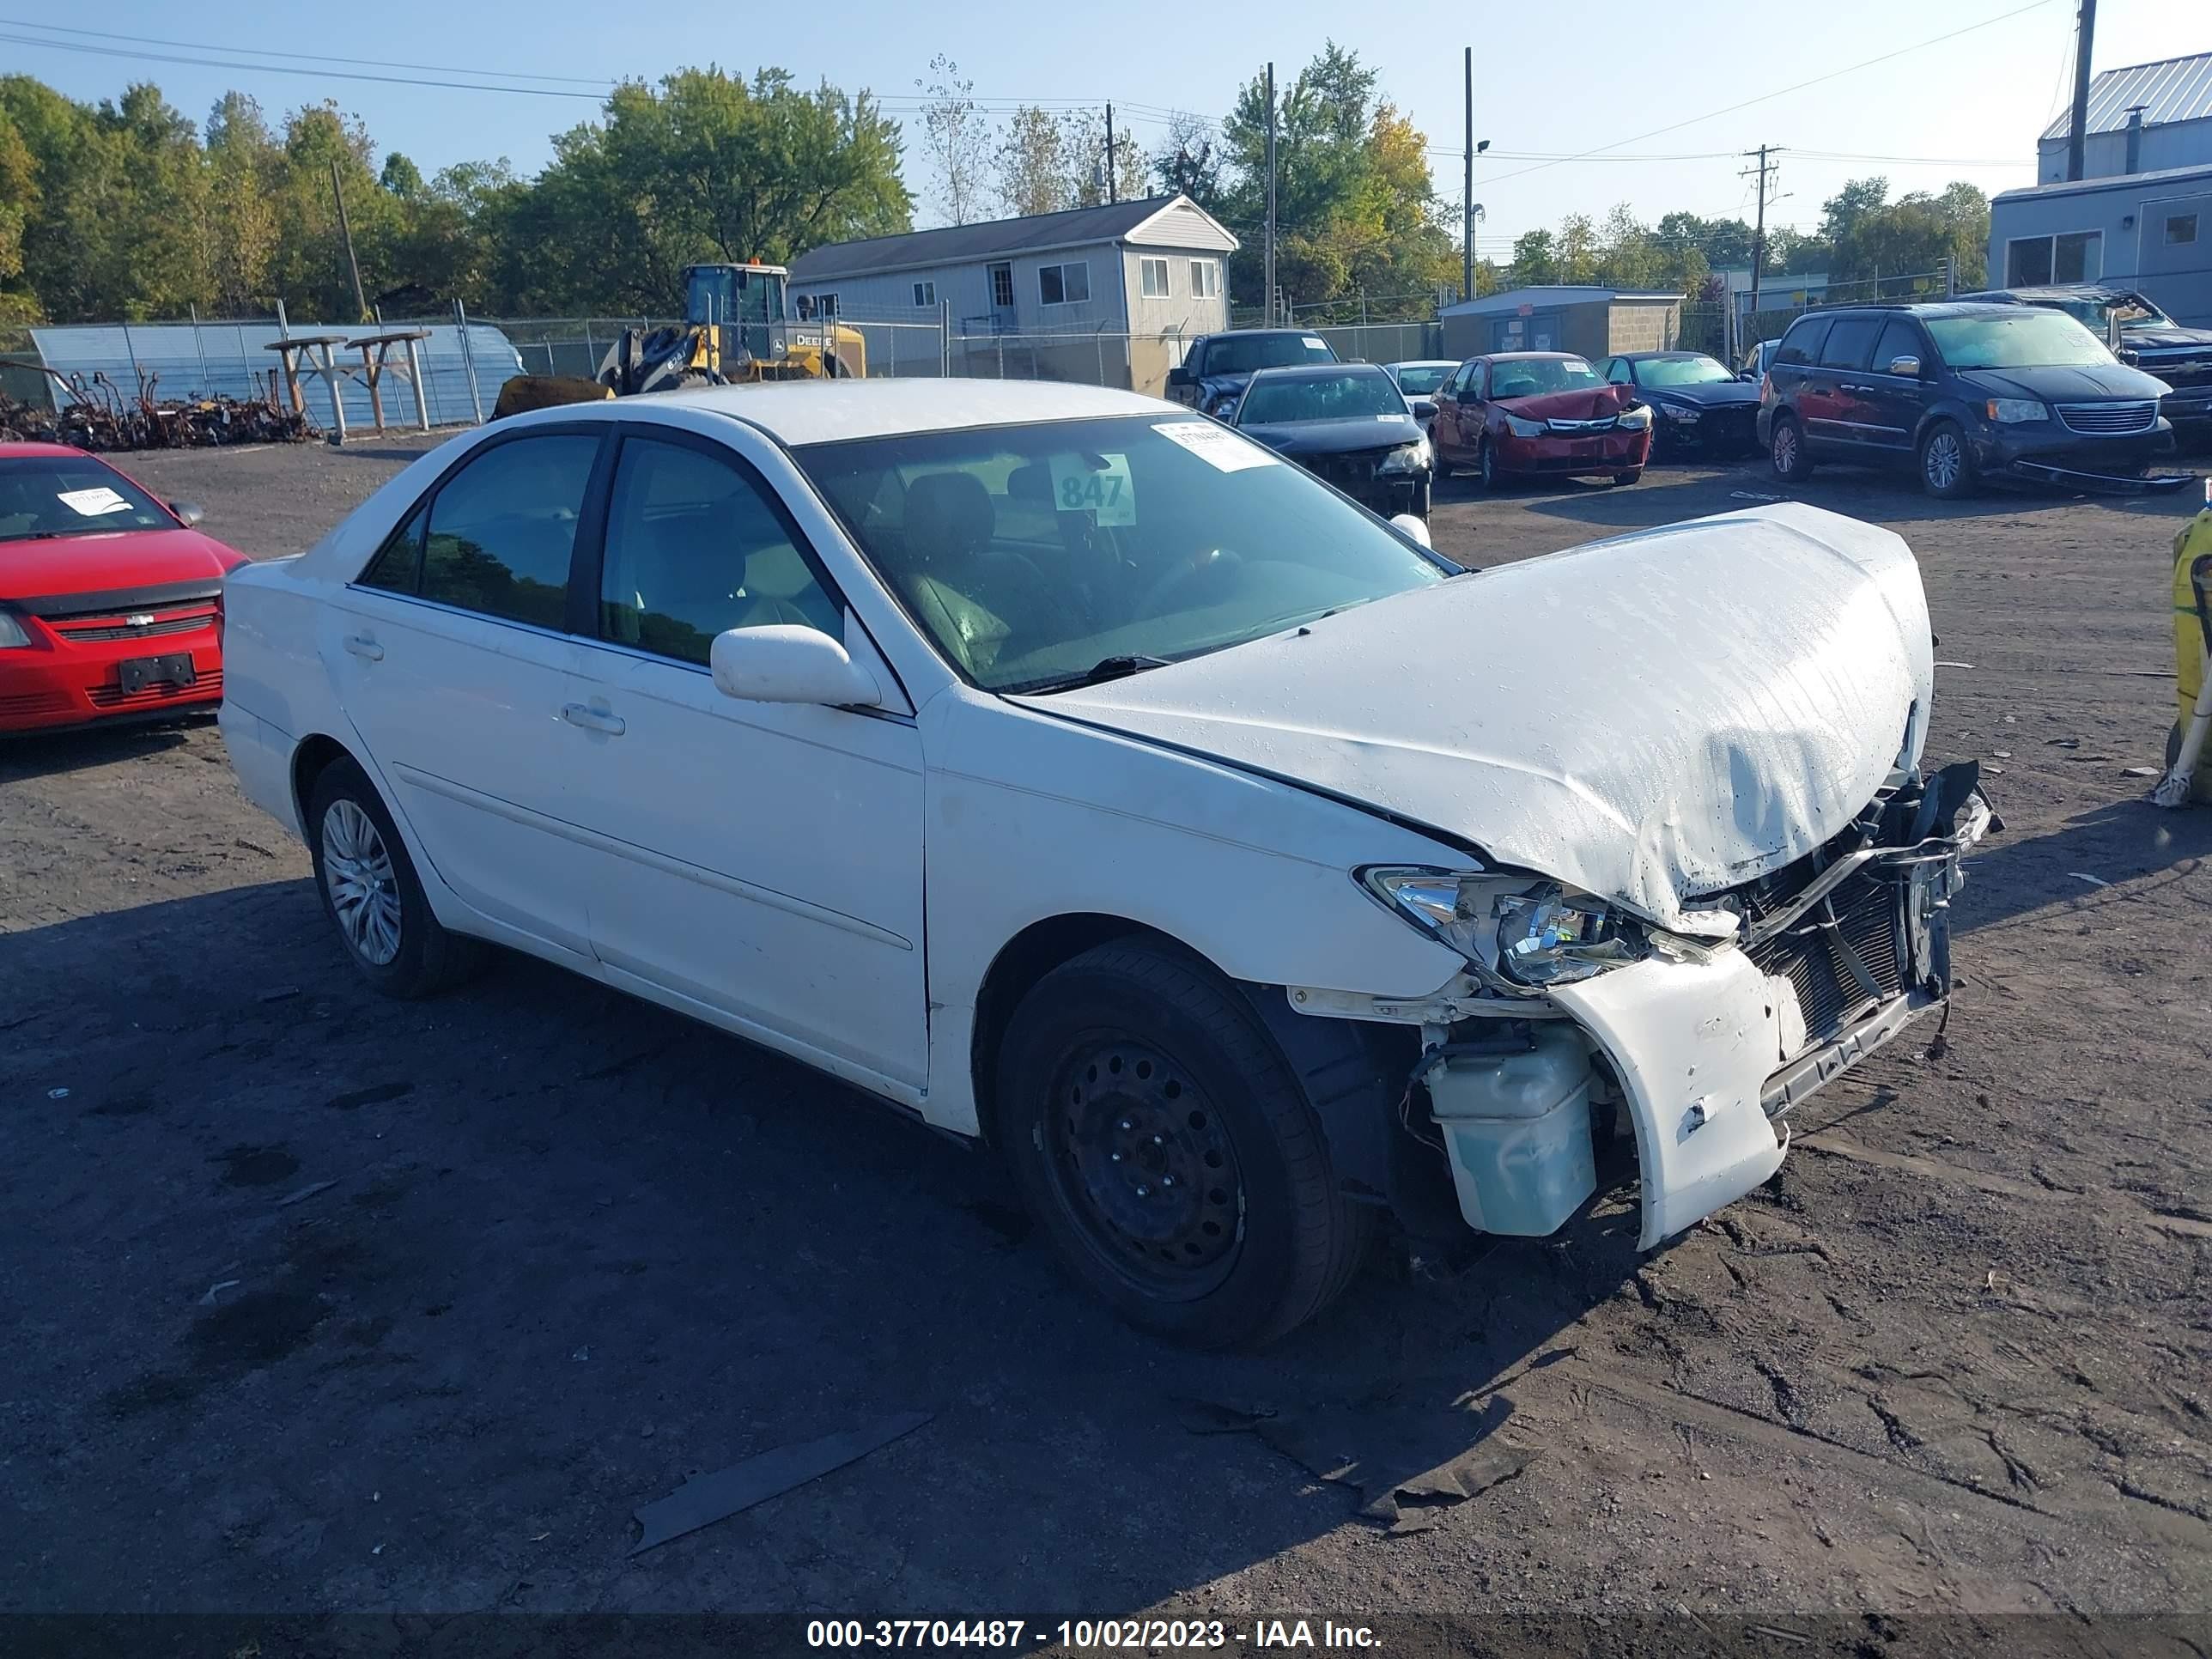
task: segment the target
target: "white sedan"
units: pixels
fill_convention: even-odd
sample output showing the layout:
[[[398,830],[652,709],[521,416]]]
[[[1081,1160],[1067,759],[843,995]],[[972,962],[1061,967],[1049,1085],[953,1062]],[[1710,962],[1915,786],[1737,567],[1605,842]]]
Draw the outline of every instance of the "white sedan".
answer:
[[[1969,767],[1923,773],[1932,643],[1916,562],[1893,533],[1798,505],[1757,508],[1474,574],[1218,422],[1139,395],[1043,384],[906,380],[726,388],[549,410],[490,424],[420,459],[301,558],[250,566],[228,579],[223,732],[244,791],[306,841],[337,938],[377,989],[416,997],[456,981],[492,942],[540,957],[775,1048],[1000,1152],[1071,1273],[1144,1328],[1199,1344],[1258,1342],[1297,1326],[1341,1290],[1385,1218],[1415,1234],[1553,1231],[1633,1152],[1647,1248],[1757,1186],[1783,1159],[1780,1115],[1950,992],[1947,899],[1988,814]]]

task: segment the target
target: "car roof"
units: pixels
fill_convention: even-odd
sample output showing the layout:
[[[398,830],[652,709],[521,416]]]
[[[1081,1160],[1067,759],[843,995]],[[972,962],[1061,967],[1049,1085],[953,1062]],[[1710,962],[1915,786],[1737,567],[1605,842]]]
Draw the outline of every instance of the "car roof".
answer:
[[[73,446],[28,441],[0,441],[0,459],[87,456],[89,453]]]
[[[1364,362],[1326,362],[1270,367],[1255,372],[1252,380],[1267,379],[1273,380],[1341,378],[1347,375],[1364,376],[1372,374],[1388,376],[1382,366]]]
[[[2101,283],[2084,283],[2073,284],[2041,284],[1990,289],[1960,296],[1961,300],[1976,302],[2002,302],[2013,301],[2030,303],[2087,299],[2110,301],[2142,298],[2138,291],[2120,285]]]
[[[2012,301],[1979,302],[1960,300],[1929,301],[1897,301],[1863,302],[1824,307],[1810,310],[1790,325],[1793,328],[1808,319],[1862,313],[1901,313],[1923,319],[2014,314],[2015,308]]]
[[[1180,405],[1123,391],[1054,382],[915,377],[872,380],[798,380],[752,386],[709,387],[557,408],[544,413],[573,419],[581,413],[615,418],[648,418],[655,410],[676,406],[708,410],[745,421],[788,446],[927,432],[1110,416],[1191,413]]]
[[[1711,353],[1689,349],[1656,350],[1636,351],[1613,354],[1615,357],[1622,361],[1635,362],[1703,358],[1709,359],[1713,356]]]
[[[1481,360],[1490,362],[1525,361],[1587,361],[1581,354],[1567,352],[1504,352],[1499,353],[1481,354]]]
[[[1394,369],[1417,368],[1456,368],[1464,359],[1425,359],[1402,360],[1382,365],[1386,369]]]

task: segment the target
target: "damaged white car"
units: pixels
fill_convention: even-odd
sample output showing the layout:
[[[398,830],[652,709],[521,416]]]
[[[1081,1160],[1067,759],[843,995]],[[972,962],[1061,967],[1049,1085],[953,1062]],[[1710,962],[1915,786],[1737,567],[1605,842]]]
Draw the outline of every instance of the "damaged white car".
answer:
[[[246,793],[305,838],[337,938],[379,989],[416,996],[456,981],[490,941],[530,952],[787,1053],[1002,1154],[1067,1269],[1139,1325],[1194,1343],[1256,1342],[1307,1320],[1342,1288],[1388,1215],[1415,1232],[1549,1233],[1592,1196],[1603,1143],[1632,1139],[1647,1247],[1747,1193],[1782,1161],[1787,1109],[1948,994],[1948,914],[1961,852],[1990,822],[1971,769],[1921,769],[1933,685],[1929,623],[1914,557],[1889,532],[1796,505],[1735,513],[1474,574],[1231,429],[1129,393],[1044,385],[902,380],[720,389],[543,411],[485,427],[418,460],[303,557],[243,568],[228,582],[224,733]]]

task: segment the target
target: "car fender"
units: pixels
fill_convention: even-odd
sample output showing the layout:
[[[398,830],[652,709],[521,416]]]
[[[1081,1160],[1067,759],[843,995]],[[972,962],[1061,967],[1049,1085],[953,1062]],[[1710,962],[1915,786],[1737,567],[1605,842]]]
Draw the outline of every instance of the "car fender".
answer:
[[[924,833],[931,1056],[925,1117],[940,1127],[972,1136],[982,1127],[973,1071],[977,1006],[986,977],[1008,943],[1039,923],[1073,915],[1115,918],[1176,940],[1231,980],[1260,986],[1308,985],[1383,997],[1425,998],[1452,980],[1465,965],[1455,954],[1386,912],[1353,878],[1366,863],[1466,867],[1471,854],[1347,804],[1148,740],[1111,733],[962,686],[931,701],[919,714],[927,769]]]

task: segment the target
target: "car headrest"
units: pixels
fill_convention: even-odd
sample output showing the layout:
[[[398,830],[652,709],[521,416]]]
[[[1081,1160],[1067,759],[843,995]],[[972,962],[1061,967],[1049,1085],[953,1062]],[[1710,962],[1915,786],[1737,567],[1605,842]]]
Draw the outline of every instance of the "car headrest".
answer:
[[[1007,493],[1010,498],[1051,501],[1054,494],[1049,464],[1045,462],[1031,462],[1013,469],[1007,480]]]
[[[987,547],[995,529],[995,513],[988,493],[980,479],[967,471],[950,471],[921,475],[909,483],[905,501],[904,526],[906,544],[910,552],[923,563],[955,559]]]

